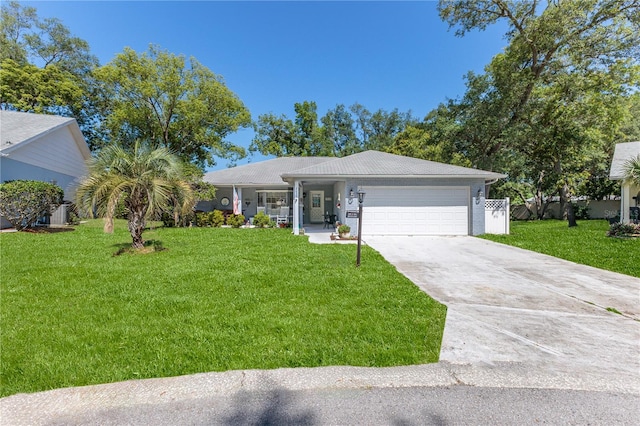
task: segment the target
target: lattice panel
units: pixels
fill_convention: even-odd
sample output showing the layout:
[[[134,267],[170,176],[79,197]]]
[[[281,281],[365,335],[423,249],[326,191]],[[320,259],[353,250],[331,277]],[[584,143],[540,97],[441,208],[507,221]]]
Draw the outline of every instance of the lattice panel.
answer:
[[[507,201],[503,199],[486,199],[485,202],[485,209],[490,210],[505,210],[507,207]]]

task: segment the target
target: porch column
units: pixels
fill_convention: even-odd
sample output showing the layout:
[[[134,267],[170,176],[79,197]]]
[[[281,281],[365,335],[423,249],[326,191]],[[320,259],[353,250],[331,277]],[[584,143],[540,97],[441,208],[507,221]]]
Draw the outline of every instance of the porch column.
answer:
[[[630,223],[629,217],[630,197],[630,186],[625,185],[624,182],[621,182],[621,199],[620,222],[623,223]]]
[[[300,181],[295,180],[293,187],[293,231],[294,235],[299,235],[300,225],[301,221],[300,214],[301,207],[300,198],[300,185],[301,187]]]

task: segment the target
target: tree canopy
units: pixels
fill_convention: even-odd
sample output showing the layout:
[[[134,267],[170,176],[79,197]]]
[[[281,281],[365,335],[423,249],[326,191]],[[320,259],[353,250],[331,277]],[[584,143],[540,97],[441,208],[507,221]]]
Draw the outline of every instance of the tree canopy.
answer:
[[[147,52],[138,53],[128,47],[106,65],[97,69],[94,74],[100,89],[101,98],[107,112],[101,125],[110,139],[118,140],[125,146],[132,147],[136,140],[147,140],[156,147],[166,147],[187,162],[194,162],[202,167],[215,164],[215,156],[232,159],[245,156],[245,149],[229,142],[225,137],[241,128],[251,125],[250,113],[237,96],[225,86],[223,79],[193,58],[188,61],[181,55],[176,55],[151,45]]]
[[[255,125],[256,133],[249,150],[265,155],[288,156],[343,156],[369,149],[386,150],[407,125],[415,121],[410,112],[402,113],[395,109],[390,112],[380,109],[372,113],[363,106],[357,103],[348,108],[340,103],[334,108],[327,111],[325,115],[318,119],[317,104],[311,100],[294,104],[295,118],[291,120],[284,115],[277,116],[271,113],[260,115]]]
[[[554,2],[486,0],[448,0],[439,2],[440,16],[461,36],[473,30],[482,30],[499,21],[507,24],[508,29],[505,35],[508,44],[504,51],[496,55],[480,75],[470,73],[467,77],[467,91],[461,99],[442,107],[439,113],[456,125],[458,130],[449,133],[450,141],[471,161],[473,166],[507,173],[509,178],[503,186],[524,196],[532,192],[540,208],[544,196],[559,195],[564,204],[568,205],[569,196],[594,175],[602,174],[602,165],[607,164],[614,142],[624,138],[623,132],[630,114],[630,99],[639,87],[640,1],[595,0]]]
[[[89,131],[91,117],[95,112],[92,107],[90,71],[99,64],[97,58],[91,54],[88,43],[72,34],[57,18],[39,18],[34,7],[22,6],[19,2],[12,1],[2,4],[0,11],[1,20],[0,33],[0,109],[56,114],[75,117],[83,131]]]

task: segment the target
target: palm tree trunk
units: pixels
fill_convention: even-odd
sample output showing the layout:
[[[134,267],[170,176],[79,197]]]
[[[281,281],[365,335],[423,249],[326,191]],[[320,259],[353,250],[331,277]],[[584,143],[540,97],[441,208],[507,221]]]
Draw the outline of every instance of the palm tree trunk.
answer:
[[[130,233],[132,238],[132,247],[135,249],[140,249],[144,248],[144,243],[142,235],[145,225],[144,212],[136,211],[132,211],[129,216],[128,227]]]

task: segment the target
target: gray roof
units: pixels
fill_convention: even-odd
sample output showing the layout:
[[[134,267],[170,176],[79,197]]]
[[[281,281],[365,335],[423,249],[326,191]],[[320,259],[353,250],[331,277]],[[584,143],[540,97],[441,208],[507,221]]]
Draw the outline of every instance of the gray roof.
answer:
[[[287,180],[316,178],[351,177],[441,177],[482,178],[489,180],[507,177],[502,174],[414,158],[370,150],[325,162],[302,169],[283,173],[283,178]]]
[[[204,175],[203,180],[219,186],[254,186],[258,185],[271,186],[287,186],[286,181],[291,182],[296,179],[330,179],[352,177],[442,177],[478,178],[489,180],[507,177],[502,174],[419,159],[375,151],[371,150],[340,158],[332,157],[283,157],[227,169],[209,172]]]
[[[283,181],[281,174],[304,168],[324,162],[332,160],[332,157],[281,157],[273,159],[226,169],[209,172],[204,175],[203,180],[218,186],[228,186],[232,185],[243,186],[253,186],[257,185],[274,186],[282,186],[286,187],[287,183]]]
[[[640,140],[635,142],[622,143],[616,144],[610,171],[610,179],[616,180],[620,180],[624,178],[624,173],[623,169],[626,162],[633,158],[640,155]]]
[[[75,124],[78,133],[77,124],[73,118],[41,114],[0,110],[0,151],[8,152],[14,149],[21,144],[26,144],[32,140],[66,125],[71,125]]]

